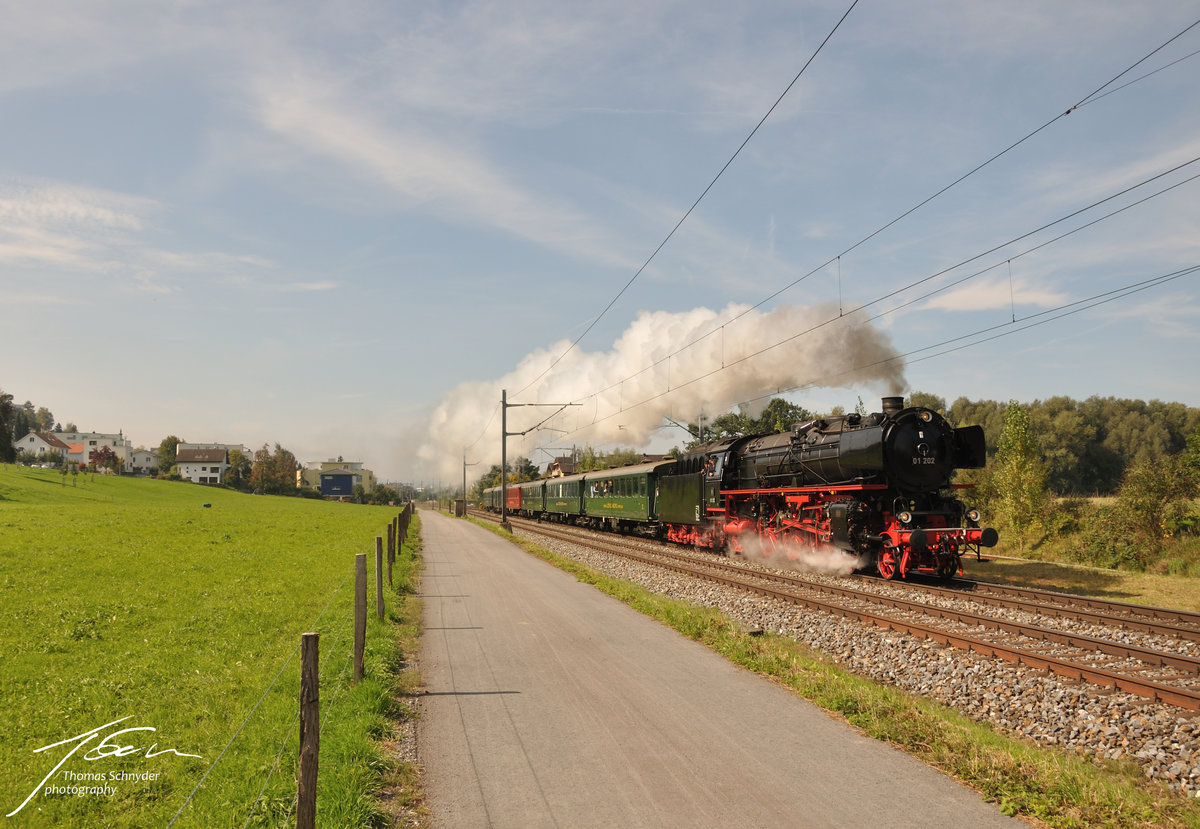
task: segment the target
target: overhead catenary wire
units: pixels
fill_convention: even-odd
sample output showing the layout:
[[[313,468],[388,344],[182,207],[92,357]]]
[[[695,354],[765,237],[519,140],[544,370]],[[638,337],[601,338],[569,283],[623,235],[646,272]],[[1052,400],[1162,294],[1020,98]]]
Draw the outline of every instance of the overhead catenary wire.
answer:
[[[717,326],[651,363],[640,371],[580,399],[585,399],[604,393],[620,383],[637,376],[660,365],[671,357],[680,354],[720,330],[778,297],[792,288],[836,262],[839,268],[839,290],[841,258],[887,230],[1029,140],[1060,120],[1083,107],[1182,61],[1199,53],[1194,52],[1105,93],[1103,91],[1200,24],[1199,19],[1154,48],[1091,92],[1041,125],[971,169],[902,213],[810,271],[751,306],[744,309],[729,319],[722,320]],[[1149,179],[1134,186],[1048,224],[962,262],[931,275],[922,281],[929,281],[995,251],[1071,218],[1078,214],[1154,180]],[[582,335],[550,365],[523,387],[521,391],[527,390],[553,369],[582,339]],[[915,286],[920,282],[909,284],[889,294],[872,301],[869,305],[877,303]],[[1167,171],[1154,178],[1162,177],[1198,160],[1194,159],[1181,166]]]
[[[840,269],[840,260],[842,256],[856,249],[893,226],[965,180],[1007,154],[1040,133],[1059,120],[1088,105],[1139,82],[1166,69],[1176,65],[1200,53],[1200,51],[1195,51],[1129,81],[1115,88],[1108,88],[1172,43],[1200,24],[1200,19],[1189,25],[1121,71],[1087,95],[1081,98],[1074,104],[1064,110],[1059,111],[1055,116],[1010,145],[976,166],[933,194],[902,213],[895,218],[850,246],[847,249],[788,285],[730,319],[722,320],[712,331],[720,330],[724,338],[724,328],[730,323],[776,298],[805,279],[825,269],[833,262],[837,262]],[[1059,223],[1107,201],[1118,197],[1124,193],[1150,182],[1194,162],[1199,159],[1193,160],[1133,186],[1069,215],[1041,227],[995,248],[980,254],[955,266],[959,267],[1004,247],[1010,245]],[[695,338],[664,357],[660,357],[640,370],[605,387],[589,395],[585,395],[575,399],[586,401],[589,397],[593,398],[629,380],[637,377],[662,365],[665,360],[669,366],[672,357],[679,354],[704,340],[714,332],[710,331]],[[1059,237],[1041,244],[1030,250],[1015,255],[1010,258],[1018,258],[1066,236],[1090,226],[1097,222],[1142,203],[1155,196],[1150,196],[1132,205],[1128,205],[1122,208]],[[868,304],[875,304],[922,283],[936,278],[954,269],[950,268],[905,286],[873,301]],[[547,374],[582,338],[581,336],[548,367],[523,387],[522,391],[526,390]],[[677,382],[669,385],[669,391],[687,384]],[[598,410],[591,425],[608,417],[600,417]],[[727,369],[724,353],[722,348],[722,367]],[[1181,182],[1165,190],[1169,190],[1188,182]],[[1012,317],[1015,323],[1016,317],[1014,304]],[[928,297],[939,291],[934,291],[924,296]],[[624,409],[630,409],[631,405],[624,405]],[[839,305],[841,305],[841,295],[839,290]],[[881,313],[893,313],[895,309]],[[943,286],[939,290],[945,290],[948,286]],[[808,332],[801,332],[799,336]]]
[[[860,0],[852,0],[850,5],[792,80],[735,151],[662,241],[633,275],[598,315],[592,319],[583,332],[545,369],[535,378],[514,393],[514,397],[526,391],[552,369],[583,340],[634,283],[671,239],[713,187],[798,81],[856,6]]]
[[[1193,265],[1162,275],[1146,279],[1020,318],[989,326],[934,344],[915,349],[881,360],[844,367],[846,371],[852,372],[903,359],[912,362],[919,362],[1033,328],[1185,277],[1200,274],[1200,265]],[[673,389],[655,394],[625,407],[626,411],[654,402],[681,388],[703,381],[726,369],[715,369],[676,384]],[[769,394],[730,403],[751,403],[781,394],[802,391],[818,385],[818,380],[808,383],[775,389]],[[913,360],[908,359],[914,355],[968,339],[998,331],[992,336]],[[574,434],[583,431],[596,423],[601,423],[623,413],[613,412],[596,419],[593,423],[569,433]],[[738,359],[734,364],[752,359],[775,345]],[[836,321],[836,318],[816,325],[806,333]],[[1038,320],[1038,318],[1062,311],[1056,316]],[[1017,328],[1012,326],[1025,322],[1030,323]],[[1012,330],[1002,331],[1005,327]]]
[[[1199,162],[1199,156],[1092,202],[1065,215],[1019,235],[935,273],[916,280],[863,304],[861,308],[869,308],[906,291],[924,284],[964,266],[1081,215],[1093,209]],[[1200,178],[1197,174],[1089,222],[1009,258],[1019,258],[1076,233]],[[722,329],[713,329],[691,341],[686,345],[658,359],[636,372],[581,398],[585,400],[599,396],[625,382],[655,368]],[[786,337],[746,357],[754,357],[839,321],[839,315]],[[942,286],[902,305],[876,315],[871,319],[876,319],[915,302],[944,291],[996,267],[992,266]],[[732,367],[744,359],[727,364],[722,359],[722,369]]]

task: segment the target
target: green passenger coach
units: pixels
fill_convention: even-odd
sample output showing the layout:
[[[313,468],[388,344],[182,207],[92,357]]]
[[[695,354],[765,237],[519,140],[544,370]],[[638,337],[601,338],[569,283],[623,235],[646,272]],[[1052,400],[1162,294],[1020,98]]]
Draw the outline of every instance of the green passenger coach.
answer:
[[[583,482],[584,476],[580,474],[561,477],[545,479],[545,512],[552,516],[570,516],[570,521],[583,514],[582,505]]]
[[[631,529],[633,524],[656,521],[657,478],[659,469],[674,465],[674,459],[656,462],[585,473],[582,483],[582,500],[583,512],[589,523],[621,529]]]

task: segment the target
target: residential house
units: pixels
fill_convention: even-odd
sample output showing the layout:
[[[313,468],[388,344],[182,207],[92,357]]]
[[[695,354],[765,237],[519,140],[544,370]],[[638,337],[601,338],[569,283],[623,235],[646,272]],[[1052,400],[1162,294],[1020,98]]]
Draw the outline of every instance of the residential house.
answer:
[[[330,460],[321,462],[308,462],[304,464],[303,468],[297,471],[297,486],[317,488],[324,494],[323,474],[328,472],[345,471],[357,476],[357,481],[369,492],[375,488],[377,481],[375,474],[370,470],[364,468],[363,462],[355,461]]]
[[[156,452],[144,449],[134,449],[126,460],[126,471],[136,475],[149,475],[154,473],[157,468],[159,459]]]
[[[349,499],[353,497],[355,487],[363,483],[363,477],[360,472],[343,467],[334,469],[321,471],[319,475],[319,488],[322,495],[327,498]]]
[[[252,457],[244,445],[209,443],[181,443],[176,446],[176,467],[181,477],[197,483],[220,483],[229,466],[228,457],[230,451],[237,450],[248,456]]]
[[[228,451],[223,448],[200,448],[181,443],[176,447],[176,468],[180,476],[195,483],[214,484],[220,483],[224,473],[228,468]]]
[[[121,462],[120,469],[124,468],[129,456],[133,450],[131,441],[120,432],[115,434],[90,432],[63,432],[54,434],[61,441],[71,447],[71,452],[68,456],[68,462],[89,463],[93,452],[105,447],[109,447]]]
[[[54,451],[61,453],[65,462],[70,452],[70,446],[52,433],[40,433],[32,432],[15,442],[14,449],[18,451],[25,451],[40,455]]]

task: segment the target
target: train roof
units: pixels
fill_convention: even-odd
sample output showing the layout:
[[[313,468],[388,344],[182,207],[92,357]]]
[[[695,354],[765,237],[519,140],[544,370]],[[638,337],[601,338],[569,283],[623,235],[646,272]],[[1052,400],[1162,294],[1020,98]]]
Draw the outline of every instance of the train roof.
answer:
[[[590,471],[552,478],[542,479],[548,483],[562,482],[567,483],[602,478],[606,479],[611,478],[631,476],[650,473],[676,462],[673,458],[658,461]]]
[[[600,470],[592,470],[572,477],[588,479],[589,478],[611,478],[644,474],[650,473],[662,468],[677,463],[674,458]]]
[[[586,472],[549,478],[540,478],[535,480],[508,484],[507,488],[516,488],[547,483],[559,483],[583,481],[588,479],[625,477],[646,474],[676,463],[676,458],[667,458],[662,460]],[[483,491],[488,492],[501,489],[500,485],[487,488]]]

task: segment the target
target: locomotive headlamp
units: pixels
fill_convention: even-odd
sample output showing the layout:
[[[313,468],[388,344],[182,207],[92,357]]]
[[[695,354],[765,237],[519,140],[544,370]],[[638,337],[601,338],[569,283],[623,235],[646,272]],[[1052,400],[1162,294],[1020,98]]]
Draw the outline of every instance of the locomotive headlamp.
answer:
[[[932,418],[932,413],[926,410],[921,412],[919,416],[921,421],[927,423],[931,422]]]
[[[898,514],[897,519],[903,524],[908,524],[912,522],[913,517],[911,513],[907,511],[903,511]]]
[[[981,516],[980,510],[973,508],[967,511],[966,516],[970,521],[974,522],[978,522]]]

